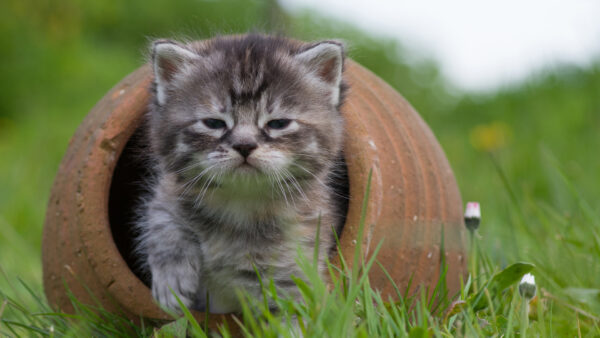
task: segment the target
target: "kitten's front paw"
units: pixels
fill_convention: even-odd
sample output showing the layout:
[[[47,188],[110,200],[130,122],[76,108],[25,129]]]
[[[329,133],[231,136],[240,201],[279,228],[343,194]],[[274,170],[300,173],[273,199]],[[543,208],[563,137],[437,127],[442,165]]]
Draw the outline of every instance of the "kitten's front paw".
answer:
[[[199,276],[188,267],[172,267],[162,270],[156,270],[152,271],[152,294],[155,300],[163,307],[178,313],[182,313],[181,308],[175,296],[176,295],[187,308],[191,308],[195,305],[199,286]]]

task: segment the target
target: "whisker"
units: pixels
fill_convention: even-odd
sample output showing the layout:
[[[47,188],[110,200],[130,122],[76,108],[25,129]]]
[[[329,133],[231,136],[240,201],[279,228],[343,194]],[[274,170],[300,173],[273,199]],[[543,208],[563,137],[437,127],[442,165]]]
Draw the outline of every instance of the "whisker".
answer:
[[[213,164],[203,170],[192,179],[186,183],[181,187],[181,188],[185,189],[179,195],[179,197],[186,195],[189,190],[204,176],[207,172],[216,166],[216,164]]]
[[[286,202],[286,205],[289,206],[289,202],[288,201],[287,196],[284,190],[280,180],[281,178],[278,172],[276,171],[272,172],[274,173],[277,179],[276,178],[276,183],[277,183],[284,198]]]
[[[286,188],[290,195],[290,198],[295,209],[296,205],[295,202],[294,195],[288,183],[283,174],[284,173],[281,173],[282,181],[283,184]]]
[[[203,186],[200,193],[197,195],[194,201],[194,208],[198,208],[200,205],[209,187],[216,175],[216,174],[213,173],[210,177],[209,180],[206,181]]]
[[[290,171],[284,168],[283,170],[282,170],[286,177],[286,179],[290,179],[292,184],[301,196],[305,201],[308,201],[308,199],[304,192],[300,186],[299,182],[296,179],[291,173]]]
[[[186,166],[180,169],[173,172],[173,173],[178,174],[179,174],[186,171],[193,169],[197,167],[202,166],[202,163],[200,162],[194,162],[193,164]]]
[[[349,199],[349,196],[344,195],[336,192],[328,185],[325,183],[317,176],[309,170],[303,166],[293,161],[292,165],[293,165],[304,171],[312,176],[316,181],[318,183],[325,188],[327,188],[330,192],[331,193],[336,196],[345,199]]]
[[[217,177],[217,182],[220,181],[221,178],[223,174],[223,171],[220,171]],[[214,194],[215,190],[214,188],[211,192],[211,199]]]

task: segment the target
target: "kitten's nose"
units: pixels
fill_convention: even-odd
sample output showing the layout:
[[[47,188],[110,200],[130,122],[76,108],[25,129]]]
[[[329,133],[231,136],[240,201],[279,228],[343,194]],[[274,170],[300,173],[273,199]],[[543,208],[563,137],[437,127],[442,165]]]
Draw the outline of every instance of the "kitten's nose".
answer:
[[[241,144],[236,144],[231,147],[236,150],[239,153],[245,158],[246,158],[250,155],[253,150],[257,148],[257,144],[255,143],[239,143]]]

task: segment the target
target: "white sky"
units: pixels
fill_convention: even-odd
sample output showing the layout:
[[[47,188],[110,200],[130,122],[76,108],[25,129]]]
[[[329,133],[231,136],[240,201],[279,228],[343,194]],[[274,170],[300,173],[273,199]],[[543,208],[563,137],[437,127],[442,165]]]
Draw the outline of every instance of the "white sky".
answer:
[[[292,11],[309,8],[354,24],[367,31],[380,35],[396,38],[406,46],[425,55],[429,55],[440,62],[444,73],[455,83],[466,89],[483,90],[522,79],[533,71],[557,62],[570,62],[583,65],[595,57],[600,58],[600,0],[506,0],[500,1],[478,0],[339,0],[280,0],[281,4]]]

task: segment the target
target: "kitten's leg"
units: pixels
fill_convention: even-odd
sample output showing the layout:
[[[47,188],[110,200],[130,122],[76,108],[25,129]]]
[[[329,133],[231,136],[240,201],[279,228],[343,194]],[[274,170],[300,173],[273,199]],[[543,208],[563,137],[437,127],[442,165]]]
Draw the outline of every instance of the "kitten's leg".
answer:
[[[156,301],[161,305],[171,310],[180,311],[180,307],[173,293],[174,292],[187,307],[199,307],[203,306],[197,302],[199,293],[203,293],[200,285],[201,263],[201,244],[195,233],[186,226],[177,222],[176,218],[167,208],[151,202],[148,211],[147,218],[143,225],[143,230],[140,243],[147,257],[147,261],[152,277],[152,294]]]

